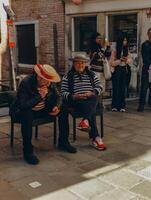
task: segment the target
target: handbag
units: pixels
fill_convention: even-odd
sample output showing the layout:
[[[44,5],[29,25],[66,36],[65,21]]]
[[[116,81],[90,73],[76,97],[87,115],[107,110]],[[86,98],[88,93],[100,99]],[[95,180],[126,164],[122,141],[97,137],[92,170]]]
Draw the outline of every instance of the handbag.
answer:
[[[110,80],[112,75],[111,72],[110,66],[108,60],[105,58],[103,63],[104,67],[103,65],[104,71],[103,69],[105,80]]]
[[[149,67],[148,74],[149,72],[149,77],[148,75],[149,79],[149,83],[151,83],[151,64]]]

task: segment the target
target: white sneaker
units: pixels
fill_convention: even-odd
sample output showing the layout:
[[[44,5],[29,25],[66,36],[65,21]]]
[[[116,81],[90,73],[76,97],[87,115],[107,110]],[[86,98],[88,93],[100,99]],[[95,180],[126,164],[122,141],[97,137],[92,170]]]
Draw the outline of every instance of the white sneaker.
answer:
[[[125,112],[127,111],[123,108],[119,110],[121,111],[119,112]]]
[[[112,108],[112,112],[117,112],[117,108]]]

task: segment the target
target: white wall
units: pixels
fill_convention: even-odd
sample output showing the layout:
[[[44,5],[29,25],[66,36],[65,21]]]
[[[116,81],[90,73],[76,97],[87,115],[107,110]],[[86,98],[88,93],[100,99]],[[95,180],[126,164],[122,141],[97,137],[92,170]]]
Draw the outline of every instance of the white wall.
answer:
[[[140,24],[142,28],[141,33],[141,43],[145,41],[147,38],[148,40],[147,33],[148,29],[151,28],[151,18],[147,18],[147,16],[145,11],[146,10],[142,11],[142,16],[141,20],[143,20],[139,22],[142,24]]]
[[[151,7],[151,0],[83,0],[83,3],[78,6],[77,6],[70,2],[72,1],[66,1],[65,10],[66,14],[76,14],[85,13],[100,12],[113,11],[137,9],[147,8]]]

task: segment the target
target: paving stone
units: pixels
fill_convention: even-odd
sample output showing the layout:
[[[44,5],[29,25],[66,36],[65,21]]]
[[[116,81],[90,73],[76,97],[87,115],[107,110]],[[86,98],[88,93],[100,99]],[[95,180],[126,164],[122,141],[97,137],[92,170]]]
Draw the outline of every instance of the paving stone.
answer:
[[[108,164],[108,165],[103,167],[103,166],[91,171],[85,173],[84,176],[84,177],[89,178],[103,176],[103,175],[113,171],[121,168],[119,165],[115,164]]]
[[[108,144],[105,136],[103,139],[103,140],[105,144],[107,143],[107,150],[103,151],[99,151],[91,146],[89,145],[90,146],[86,145],[80,145],[78,148],[81,153],[81,151],[88,155],[93,156],[93,158],[99,158],[97,159],[101,160],[101,156],[105,154],[103,153],[108,153],[113,151],[114,150],[112,146]]]
[[[87,163],[79,166],[79,168],[85,171],[85,172],[89,172],[100,169],[101,168],[102,170],[102,168],[107,166],[110,165],[106,162],[102,160],[96,159],[98,160],[94,160]]]
[[[58,159],[65,159],[67,161],[71,162],[73,164],[78,164],[76,165],[87,163],[85,162],[91,161],[95,158],[94,157],[83,152],[79,152],[79,150],[76,154],[72,155],[68,153],[58,153],[57,156]]]
[[[130,190],[133,192],[139,194],[143,196],[151,199],[151,182],[147,181],[145,181],[135,186]]]
[[[137,158],[132,161],[127,163],[125,167],[126,168],[131,171],[136,173],[141,170],[151,165],[151,163],[143,160],[138,160]]]
[[[108,192],[103,195],[101,195],[97,197],[92,199],[93,200],[130,200],[134,197],[137,196],[131,192],[127,191],[128,190],[119,189],[115,189],[115,190]]]
[[[132,159],[132,156],[129,155],[125,153],[118,151],[114,151],[110,152],[106,151],[107,152],[102,152],[102,155],[100,157],[101,159],[107,162],[112,163],[124,162],[128,160]]]
[[[55,191],[62,189],[62,188],[59,187],[58,184],[51,180],[51,178],[45,173],[39,172],[39,176],[38,173],[36,176],[34,175],[22,178],[22,179],[11,182],[12,185],[19,190],[19,192],[30,199],[31,199],[43,196],[44,195],[49,194]],[[36,182],[40,182],[41,186],[36,188],[32,188],[29,184],[36,181]]]
[[[79,184],[81,182],[85,181],[86,179],[84,176],[84,172],[81,170],[77,168],[70,168],[72,167],[68,168],[68,170],[65,169],[67,168],[61,169],[59,170],[61,171],[55,172],[51,171],[53,172],[48,173],[48,175],[52,181],[56,182],[59,187],[60,185],[60,188],[65,188],[70,186],[73,185]]]
[[[95,179],[92,179],[85,181],[77,184],[70,187],[68,187],[68,190],[82,198],[91,199],[95,197],[97,195],[102,194],[107,191],[113,190],[114,188],[113,186],[102,181],[100,181]]]
[[[147,136],[143,137],[145,136],[138,135],[140,136],[137,136],[131,141],[134,142],[144,145],[149,146],[151,145],[151,138]]]
[[[4,181],[0,181],[0,199],[3,200],[7,200],[11,199],[18,200],[27,200],[28,198],[23,195],[10,184],[8,182]]]
[[[136,135],[141,135],[149,137],[151,137],[151,133],[150,128],[145,128],[147,127],[144,128],[140,129],[142,128],[138,129],[135,129],[135,132],[138,134]]]
[[[126,129],[124,129],[120,130],[122,129],[118,130],[116,128],[115,132],[113,132],[115,137],[126,140],[127,138],[134,137],[134,133],[133,136],[131,131],[130,133],[130,131]]]
[[[151,199],[147,198],[141,196],[137,196],[131,199],[132,200],[149,200]]]
[[[146,152],[145,153],[140,155],[139,158],[139,159],[144,160],[150,162],[151,162],[151,150]]]
[[[137,196],[131,199],[132,200],[151,200],[151,199],[140,196]]]
[[[126,171],[122,170],[116,170],[111,172],[110,172],[104,175],[102,175],[98,178],[101,180],[105,180],[117,186],[125,189],[129,189],[133,187],[134,185],[138,184],[143,181],[144,181],[144,179],[136,175]]]
[[[0,175],[1,179],[6,180],[10,182],[16,181],[17,180],[24,179],[26,177],[34,175],[39,173],[39,170],[35,169],[37,168],[29,165],[28,166],[25,162],[25,166],[11,167],[10,167],[5,170],[2,171],[4,172],[0,172]]]
[[[151,180],[151,165],[137,172],[137,175],[142,176],[144,178],[149,180],[150,182]]]
[[[75,195],[68,191],[64,190],[58,190],[60,191],[53,192],[42,196],[37,198],[32,199],[35,200],[52,200],[50,199],[55,200],[81,200],[81,198]]]
[[[107,135],[104,137],[105,141],[104,142],[106,143],[108,148],[110,148],[112,144],[113,147],[113,145],[116,146],[122,143],[124,141],[119,138],[116,138],[114,135],[110,136],[112,135]],[[115,132],[114,134],[116,134]]]
[[[116,150],[127,154],[133,157],[140,156],[140,155],[145,153],[145,152],[149,150],[149,147],[142,144],[142,145],[139,144],[134,142],[130,142],[130,139],[128,142],[124,143],[121,144],[116,147]]]

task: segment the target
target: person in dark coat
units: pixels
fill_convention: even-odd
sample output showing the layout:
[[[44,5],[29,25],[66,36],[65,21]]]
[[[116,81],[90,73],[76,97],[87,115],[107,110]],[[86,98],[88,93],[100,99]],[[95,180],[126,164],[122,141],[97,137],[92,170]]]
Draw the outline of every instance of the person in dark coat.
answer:
[[[151,28],[149,28],[147,33],[148,35],[148,40],[145,41],[142,45],[141,53],[142,53],[143,64],[141,80],[141,87],[139,103],[138,112],[142,112],[144,111],[144,107],[146,98],[147,91],[149,88],[149,95],[148,102],[150,106],[151,104],[151,79],[149,82],[149,70],[151,74]],[[150,67],[150,71],[149,69]]]
[[[44,65],[38,64],[36,65],[35,65],[33,74],[29,75],[23,79],[19,86],[17,93],[17,97],[14,103],[11,105],[10,110],[10,114],[12,118],[19,118],[21,121],[21,129],[23,141],[23,149],[24,159],[27,163],[32,164],[38,164],[39,162],[38,158],[36,156],[33,151],[32,138],[32,121],[36,118],[50,115],[51,116],[55,116],[59,114],[60,112],[62,101],[61,95],[58,91],[55,83],[60,82],[60,78],[54,68],[49,65]],[[66,146],[68,147],[64,146],[64,150],[65,150],[69,151],[70,145]],[[64,137],[64,135],[61,136]]]
[[[113,72],[112,75],[112,87],[113,91],[112,98],[112,111],[115,112],[117,111],[124,112],[126,111],[126,101],[125,103],[127,79],[128,68],[132,61],[131,55],[129,51],[129,46],[127,34],[121,33],[118,38],[117,40],[116,51],[113,51],[110,59],[111,71]]]

